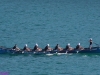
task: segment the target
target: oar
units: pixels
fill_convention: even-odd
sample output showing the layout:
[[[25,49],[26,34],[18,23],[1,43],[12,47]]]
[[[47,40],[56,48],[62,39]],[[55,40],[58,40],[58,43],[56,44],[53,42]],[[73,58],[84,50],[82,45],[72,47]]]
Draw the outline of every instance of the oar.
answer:
[[[94,42],[94,45],[95,43],[98,47],[100,45]]]

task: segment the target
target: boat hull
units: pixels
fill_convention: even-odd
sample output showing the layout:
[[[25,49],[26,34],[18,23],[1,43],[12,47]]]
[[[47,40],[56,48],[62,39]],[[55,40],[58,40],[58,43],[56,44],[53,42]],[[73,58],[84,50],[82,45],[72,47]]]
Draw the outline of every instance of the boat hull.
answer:
[[[92,49],[86,48],[83,50],[78,50],[78,53],[100,53],[100,48],[98,47],[93,47]]]
[[[98,47],[93,47],[92,49],[86,48],[83,50],[75,50],[77,49],[72,50],[68,51],[70,50],[64,50],[60,51],[56,50],[48,51],[25,51],[21,50],[21,51],[12,50],[11,48],[0,48],[0,54],[6,54],[4,53],[13,54],[32,54],[37,55],[46,54],[50,54],[63,53],[100,53],[100,48]]]

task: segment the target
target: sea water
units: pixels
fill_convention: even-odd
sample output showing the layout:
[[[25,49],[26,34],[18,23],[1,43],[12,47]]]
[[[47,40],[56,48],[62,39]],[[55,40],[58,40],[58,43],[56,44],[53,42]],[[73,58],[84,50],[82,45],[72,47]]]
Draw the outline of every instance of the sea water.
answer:
[[[56,44],[59,44],[63,49],[69,43],[74,49],[78,43],[81,43],[82,48],[83,47],[89,47],[89,39],[92,38],[93,40],[93,45],[94,47],[100,44],[100,1],[98,0],[51,0],[1,0],[0,3],[0,46],[4,46],[10,48],[17,44],[19,48],[23,48],[25,44],[28,44],[28,47],[33,48],[37,42],[40,48],[44,48],[47,44],[50,44],[50,47],[54,48]],[[38,56],[27,54],[29,55],[4,55],[0,54],[0,74],[3,73],[7,73],[10,75],[99,75],[100,73],[99,62],[100,55],[98,54],[78,54],[50,55],[43,55],[41,56],[37,55]]]

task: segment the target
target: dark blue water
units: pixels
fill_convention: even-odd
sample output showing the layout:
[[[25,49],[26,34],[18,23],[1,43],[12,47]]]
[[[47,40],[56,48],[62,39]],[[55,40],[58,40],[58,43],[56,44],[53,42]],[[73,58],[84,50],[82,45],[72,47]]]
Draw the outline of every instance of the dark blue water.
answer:
[[[74,47],[80,42],[83,47],[88,47],[89,45],[89,39],[92,38],[94,43],[93,46],[97,46],[96,45],[95,43],[100,44],[100,35],[99,37],[100,29],[100,1],[98,0],[86,0],[82,1],[76,0],[52,0],[54,1],[48,0],[2,0],[4,1],[0,1],[0,45],[3,46],[9,47],[13,47],[14,44],[17,44],[21,49],[26,44],[28,44],[28,47],[33,48],[33,47],[37,42],[41,48],[44,48],[49,43],[52,48],[58,43],[61,47],[65,47],[67,43],[70,43],[72,47]],[[46,56],[22,55],[0,55],[0,71],[7,72],[8,72],[12,75],[28,75],[26,74],[33,75],[99,75],[100,73],[99,71],[100,69],[98,66],[100,66],[98,62],[99,62],[99,58],[100,56],[95,54],[91,55],[85,54],[87,55],[74,54],[70,55],[66,54],[68,55],[60,55]]]

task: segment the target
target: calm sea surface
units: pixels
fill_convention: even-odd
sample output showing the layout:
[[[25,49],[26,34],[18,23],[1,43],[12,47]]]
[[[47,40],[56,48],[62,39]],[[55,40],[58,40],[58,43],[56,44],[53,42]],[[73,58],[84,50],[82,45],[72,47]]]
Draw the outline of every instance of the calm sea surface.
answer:
[[[0,46],[13,47],[15,43],[16,45],[17,43],[18,47],[23,48],[25,44],[28,44],[28,47],[33,48],[33,47],[37,42],[39,45],[39,47],[44,48],[48,43],[53,48],[57,43],[62,47],[64,48],[69,42],[73,48],[74,47],[80,42],[83,47],[88,47],[89,45],[89,39],[92,38],[94,43],[95,43],[100,44],[100,0],[0,0]],[[0,72],[9,72],[9,75],[100,75],[100,55],[94,54],[76,54],[56,55],[49,56],[47,55],[40,56],[30,55],[4,55],[0,54]],[[93,44],[93,47],[97,45]]]

